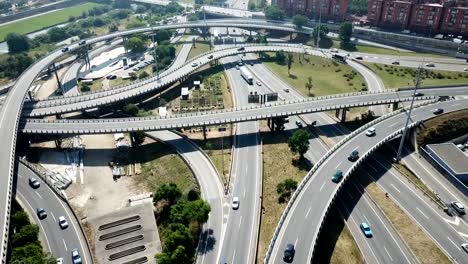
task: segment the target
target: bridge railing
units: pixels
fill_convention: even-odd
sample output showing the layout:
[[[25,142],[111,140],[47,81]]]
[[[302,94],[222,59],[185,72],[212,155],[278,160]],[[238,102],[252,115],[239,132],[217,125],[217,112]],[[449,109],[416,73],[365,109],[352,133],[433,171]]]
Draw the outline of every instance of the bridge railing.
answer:
[[[270,258],[276,241],[291,208],[301,192],[315,173],[326,160],[342,146],[357,135],[376,124],[407,110],[403,108],[385,115],[370,122],[358,128],[336,144],[318,161],[308,173],[299,185],[295,192],[294,192],[281,216],[269,245],[264,259],[264,263],[269,263]],[[336,189],[325,211],[322,215],[322,219],[326,216],[331,205],[335,198],[335,195],[341,187],[341,185]],[[314,233],[313,246],[315,251],[316,243],[315,243],[322,226],[322,221],[318,228],[317,232]],[[420,107],[437,101],[433,100],[431,101],[427,101],[416,105],[415,107]],[[361,161],[368,156],[371,152],[369,151],[362,156]],[[351,168],[350,172],[356,168],[357,164]],[[391,138],[396,136],[392,134],[386,138]],[[370,150],[374,150],[378,147],[374,147]],[[350,173],[344,176],[347,177]]]

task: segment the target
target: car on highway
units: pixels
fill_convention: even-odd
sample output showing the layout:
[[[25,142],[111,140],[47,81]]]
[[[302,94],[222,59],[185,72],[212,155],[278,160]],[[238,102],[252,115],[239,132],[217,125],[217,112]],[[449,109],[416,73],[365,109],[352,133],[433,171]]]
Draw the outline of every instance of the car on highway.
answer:
[[[80,255],[78,249],[73,249],[72,252],[72,260],[73,264],[82,264],[82,260]]]
[[[284,88],[283,91],[287,93],[290,91],[289,88]]]
[[[293,244],[287,244],[285,249],[284,251],[283,260],[286,262],[291,263],[293,261],[295,253],[295,248]]]
[[[433,63],[426,63],[425,66],[428,67],[435,67],[435,64]]]
[[[301,121],[297,121],[295,122],[297,127],[300,128],[304,127],[303,126],[303,123]]]
[[[81,46],[85,44],[86,44],[86,40],[81,40],[83,41],[80,41],[78,45]]]
[[[64,48],[60,51],[65,52],[66,52],[70,49],[67,47]]]
[[[417,97],[423,96],[424,94],[420,92],[416,92],[414,95]]]
[[[356,56],[355,58],[358,60],[363,60],[363,57],[361,56]]]
[[[340,182],[343,177],[343,174],[341,170],[337,170],[333,176],[332,177],[332,181],[336,183]]]
[[[41,219],[41,220],[46,218],[47,216],[47,215],[46,211],[42,208],[37,208],[36,212],[39,219]]]
[[[138,60],[143,61],[145,60],[145,57],[142,57]]]
[[[398,61],[394,61],[390,64],[395,65],[400,65],[400,62]]]
[[[338,49],[334,48],[333,47],[330,51],[333,53],[338,53]]]
[[[444,110],[441,108],[436,108],[433,112],[433,114],[437,115],[442,114]]]
[[[197,67],[199,65],[195,62],[194,62],[190,65],[193,67]]]
[[[56,260],[56,264],[63,264],[64,263],[64,259],[62,258],[57,258]]]
[[[376,128],[374,127],[370,127],[372,128],[368,128],[365,134],[366,134],[366,136],[370,137],[375,136],[376,132]]]
[[[240,66],[239,68],[239,65],[236,65],[236,69],[239,70]]]
[[[468,243],[465,243],[461,244],[462,249],[466,252],[468,253]]]
[[[208,58],[209,59],[213,59],[213,55],[209,55]]]
[[[251,61],[250,66],[254,66],[254,63],[252,62]]]
[[[462,203],[455,201],[453,201],[452,200],[451,205],[459,214],[464,215],[465,213],[465,209],[463,205],[464,204],[460,204]]]
[[[359,152],[357,150],[353,150],[349,156],[348,155],[348,160],[353,162],[357,160],[359,157]]]
[[[68,222],[64,216],[59,216],[58,221],[59,225],[61,229],[66,229],[68,226],[69,225]]]
[[[116,75],[112,74],[109,75],[108,76],[107,74],[106,79],[111,80],[115,79],[118,77]]]
[[[238,51],[244,51],[245,49],[245,47],[241,47],[236,50]]]
[[[40,187],[40,183],[36,178],[32,177],[33,178],[29,178],[29,184],[32,188],[36,189]]]
[[[360,224],[360,227],[365,236],[369,238],[373,236],[372,230],[371,229],[369,225],[365,222],[364,222]]]
[[[232,203],[232,207],[235,211],[236,210],[239,208],[240,200],[239,202],[239,197],[235,196],[234,198],[233,196]]]
[[[258,86],[262,86],[262,82],[258,80],[257,79],[256,83]]]

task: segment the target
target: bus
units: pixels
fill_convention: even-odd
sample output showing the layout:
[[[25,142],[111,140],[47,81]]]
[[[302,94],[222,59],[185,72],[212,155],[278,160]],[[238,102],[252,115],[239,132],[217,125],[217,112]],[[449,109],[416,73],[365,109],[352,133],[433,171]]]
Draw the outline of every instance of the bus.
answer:
[[[340,54],[333,54],[332,57],[332,59],[345,63],[346,61],[346,55]]]
[[[244,66],[240,67],[241,76],[245,79],[248,84],[252,85],[253,83],[253,77],[250,71]]]

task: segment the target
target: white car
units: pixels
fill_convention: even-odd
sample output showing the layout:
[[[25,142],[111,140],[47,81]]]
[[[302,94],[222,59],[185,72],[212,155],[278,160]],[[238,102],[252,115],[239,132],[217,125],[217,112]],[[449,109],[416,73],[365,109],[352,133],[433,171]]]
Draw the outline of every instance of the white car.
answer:
[[[232,207],[235,211],[236,210],[239,208],[239,202],[240,204],[239,199],[239,197],[235,196],[234,198],[233,196],[232,203]]]
[[[463,71],[466,71],[464,72],[468,71],[468,68],[464,68]]]
[[[465,210],[464,206],[460,202],[454,201],[450,203],[452,204],[451,205],[459,214],[463,215],[465,214]]]
[[[468,243],[465,243],[461,244],[462,249],[466,252],[468,253]]]
[[[64,216],[59,216],[58,221],[59,225],[61,228],[62,229],[66,229],[68,226],[69,225],[68,222]]]
[[[64,259],[62,258],[57,258],[56,260],[56,264],[63,264],[64,263]]]
[[[257,79],[256,83],[258,86],[262,86],[262,82],[258,80]]]
[[[199,65],[195,62],[194,62],[190,65],[193,67],[197,67]]]
[[[375,135],[376,133],[376,128],[374,127],[370,127],[372,128],[367,129],[366,134],[366,136],[371,137]]]
[[[284,90],[283,88],[284,92],[288,93],[289,92],[289,88],[284,88]]]
[[[80,255],[78,249],[73,249],[72,252],[72,258],[73,264],[82,264],[82,260]]]

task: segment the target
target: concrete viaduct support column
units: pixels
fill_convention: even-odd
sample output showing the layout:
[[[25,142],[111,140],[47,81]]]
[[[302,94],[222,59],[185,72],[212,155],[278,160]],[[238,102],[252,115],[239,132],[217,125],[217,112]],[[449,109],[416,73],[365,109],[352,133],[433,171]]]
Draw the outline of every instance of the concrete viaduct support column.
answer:
[[[206,142],[207,139],[207,130],[206,132],[207,129],[205,124],[202,128],[203,130],[203,137]]]
[[[394,111],[398,109],[398,107],[399,103],[397,102],[396,102],[392,104],[392,111]]]
[[[344,108],[342,111],[340,122],[345,122],[346,120],[346,113],[348,109]]]
[[[127,42],[127,37],[125,36],[122,37],[123,41],[123,45],[124,47],[125,53],[128,53]]]
[[[340,110],[341,109],[336,109],[335,112],[335,117],[338,118],[339,118]]]
[[[274,123],[273,125],[271,124],[275,122],[272,122],[272,119],[270,118],[267,119],[267,123],[268,129],[269,127],[271,131],[272,130],[272,126],[274,126]]]
[[[58,76],[57,69],[55,63],[52,63],[53,70],[56,78],[57,83],[59,88],[62,92],[63,95],[64,93],[64,91],[62,85]]]

